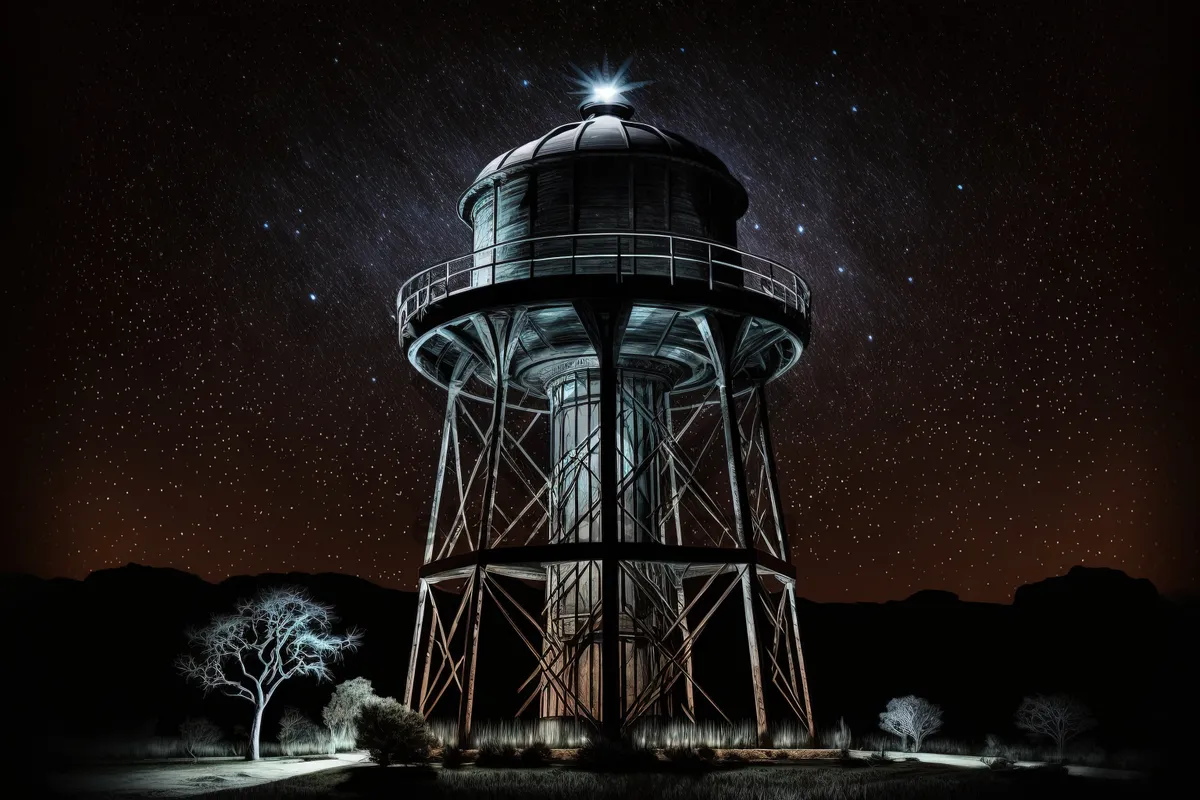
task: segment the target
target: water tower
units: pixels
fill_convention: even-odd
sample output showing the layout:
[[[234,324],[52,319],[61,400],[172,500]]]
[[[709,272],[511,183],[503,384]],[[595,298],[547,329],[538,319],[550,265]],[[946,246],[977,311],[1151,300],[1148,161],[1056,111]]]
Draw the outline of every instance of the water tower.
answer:
[[[522,714],[587,722],[614,738],[646,718],[726,716],[696,672],[695,650],[719,605],[737,604],[746,639],[721,645],[727,660],[739,659],[760,745],[770,740],[768,713],[796,718],[813,731],[796,611],[795,584],[768,420],[768,384],[795,366],[810,336],[810,294],[801,276],[776,262],[737,250],[737,222],[749,206],[746,191],[714,154],[678,135],[636,120],[621,96],[600,96],[580,106],[581,117],[497,157],[484,167],[459,201],[458,214],[474,233],[473,252],[423,270],[403,284],[397,302],[400,343],[413,367],[448,393],[404,700],[423,714],[457,693],[460,746],[469,746],[479,659],[480,622],[486,600],[516,630],[537,666],[519,688]],[[541,611],[517,602],[502,576],[545,586]]]

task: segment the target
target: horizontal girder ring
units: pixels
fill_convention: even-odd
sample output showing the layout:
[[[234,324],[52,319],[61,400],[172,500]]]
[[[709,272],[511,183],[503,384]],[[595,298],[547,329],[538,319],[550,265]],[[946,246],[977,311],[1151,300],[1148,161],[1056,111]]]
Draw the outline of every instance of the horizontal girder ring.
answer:
[[[430,583],[464,577],[478,567],[513,568],[514,573],[524,568],[529,570],[528,578],[535,579],[535,570],[543,570],[546,565],[575,562],[598,562],[611,558],[619,562],[650,563],[684,566],[694,565],[729,567],[754,564],[760,573],[773,575],[785,581],[795,581],[795,569],[790,563],[754,548],[723,548],[669,545],[652,542],[577,542],[559,544],[496,548],[459,554],[425,564],[419,571],[420,578]]]

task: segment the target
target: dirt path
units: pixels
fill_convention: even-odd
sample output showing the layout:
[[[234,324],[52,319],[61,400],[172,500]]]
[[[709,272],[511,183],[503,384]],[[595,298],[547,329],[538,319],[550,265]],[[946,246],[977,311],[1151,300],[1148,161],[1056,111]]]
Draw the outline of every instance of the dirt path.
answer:
[[[339,754],[317,760],[284,757],[261,760],[257,762],[231,761],[188,763],[110,765],[81,769],[49,777],[50,788],[70,796],[109,795],[182,798],[195,796],[220,790],[249,787],[359,762],[364,758],[364,754]]]

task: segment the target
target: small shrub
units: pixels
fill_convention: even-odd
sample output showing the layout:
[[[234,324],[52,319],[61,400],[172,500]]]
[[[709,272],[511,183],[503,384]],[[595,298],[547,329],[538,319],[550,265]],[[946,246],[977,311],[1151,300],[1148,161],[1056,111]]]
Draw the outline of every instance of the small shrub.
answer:
[[[671,769],[678,772],[705,772],[712,768],[712,759],[703,759],[697,750],[689,747],[676,747],[664,748],[664,755]]]
[[[873,766],[879,766],[891,764],[892,760],[888,758],[883,750],[878,751],[870,754],[867,759],[867,763]]]
[[[923,752],[951,755],[975,755],[978,749],[976,744],[968,740],[941,737],[924,740],[922,747]]]
[[[517,750],[511,745],[506,743],[488,742],[479,748],[476,764],[481,767],[511,767],[517,762]]]
[[[611,742],[602,738],[589,740],[577,753],[577,762],[581,767],[594,771],[629,772],[650,771],[655,769],[660,765],[655,750],[635,745],[627,740]]]
[[[232,738],[231,751],[233,755],[240,758],[246,756],[249,750],[249,733],[245,726],[238,724],[233,727],[232,732]]]
[[[823,738],[827,747],[840,750],[843,758],[848,758],[852,739],[849,726],[845,723],[844,718],[839,718],[837,727],[832,730],[825,733]]]
[[[740,765],[748,763],[748,760],[744,754],[736,751],[728,751],[723,755],[722,762],[734,765]]]
[[[1030,768],[1030,771],[1036,772],[1042,774],[1067,774],[1067,769],[1066,765],[1059,763],[1046,763]]]
[[[458,769],[463,765],[464,761],[463,751],[459,748],[455,746],[447,746],[442,750],[441,759],[443,767],[447,769]]]
[[[1097,767],[1101,766],[1109,762],[1106,751],[1098,745],[1092,744],[1088,746],[1078,746],[1067,750],[1064,757],[1064,763]]]
[[[550,761],[552,756],[550,747],[543,742],[535,742],[522,750],[520,754],[520,762],[523,767],[542,767],[547,766]]]
[[[684,761],[694,757],[698,758],[694,749],[684,746],[671,746],[663,749],[663,755],[669,762]]]
[[[1002,756],[994,756],[992,757],[985,757],[981,760],[992,770],[1005,770],[1010,769],[1014,766],[1012,761]]]
[[[698,757],[702,760],[710,764],[716,760],[716,753],[714,749],[705,746],[698,748],[696,752]]]
[[[375,702],[367,703],[360,709],[355,721],[358,747],[368,750],[370,760],[380,765],[421,763],[427,760],[434,739],[421,715],[392,698],[385,698]]]
[[[179,730],[187,753],[197,762],[197,751],[214,745],[222,739],[222,731],[212,722],[206,718],[192,718],[188,717],[180,726]]]
[[[1147,772],[1152,772],[1161,769],[1163,765],[1161,755],[1152,752],[1132,750],[1122,750],[1114,753],[1110,756],[1109,763],[1112,767],[1119,769]]]
[[[426,721],[439,746],[443,747],[450,746],[459,746],[456,720],[441,718],[435,718]],[[479,741],[485,741],[493,737],[479,735]],[[484,727],[481,723],[480,728]]]
[[[773,759],[783,761],[790,760],[791,757],[789,752],[786,750],[777,750],[773,752],[772,757]]]

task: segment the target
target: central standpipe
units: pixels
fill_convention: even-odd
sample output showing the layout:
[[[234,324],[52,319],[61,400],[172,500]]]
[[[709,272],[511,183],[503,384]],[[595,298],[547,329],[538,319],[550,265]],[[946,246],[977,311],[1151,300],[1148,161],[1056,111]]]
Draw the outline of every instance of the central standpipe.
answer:
[[[600,369],[574,369],[554,379],[548,388],[553,473],[551,499],[551,544],[604,542],[604,482],[611,480],[617,487],[617,540],[624,543],[663,542],[656,510],[660,507],[662,491],[658,481],[662,470],[658,432],[665,422],[665,400],[670,380],[664,375],[628,369],[617,370],[616,458],[610,467],[602,456],[604,394]],[[618,592],[612,601],[618,608],[619,629],[606,628],[594,635],[591,622],[603,600],[603,563],[557,564],[547,567],[547,624],[553,634],[544,643],[544,652],[576,697],[563,697],[556,684],[544,681],[540,707],[542,718],[574,717],[580,704],[597,720],[605,718],[603,656],[605,638],[619,638],[618,677],[622,717],[633,707],[662,663],[660,655],[644,629],[654,632],[666,627],[647,591],[665,597],[675,591],[667,571],[646,565],[631,567],[640,577],[618,566]],[[661,716],[666,705],[659,701],[653,711]],[[573,643],[557,653],[559,641]],[[606,637],[604,630],[618,630],[615,637]]]
[[[586,367],[563,373],[547,386],[551,418],[551,450],[554,467],[550,542],[555,543],[600,542],[600,563],[550,565],[546,570],[547,626],[553,634],[544,642],[547,658],[558,649],[557,667],[575,698],[566,697],[552,681],[544,681],[541,700],[541,717],[575,716],[580,703],[608,735],[618,736],[626,715],[634,707],[661,666],[661,656],[650,638],[668,624],[647,592],[666,596],[673,588],[666,571],[619,564],[616,543],[662,542],[658,518],[661,469],[658,430],[664,421],[666,392],[671,388],[666,375],[619,368],[620,346],[629,318],[629,306],[619,302],[604,306],[579,301],[575,307],[597,356]],[[665,702],[657,702],[652,710],[662,714]],[[598,631],[592,620],[598,614],[601,624]]]
[[[602,725],[605,735],[614,741],[621,731],[620,663],[619,636],[611,634],[620,630],[620,607],[613,600],[619,596],[619,563],[615,549],[619,534],[617,498],[617,443],[617,405],[618,377],[617,366],[621,345],[629,315],[629,306],[614,304],[597,309],[592,303],[576,303],[576,311],[597,355],[600,375],[600,482],[602,551],[601,572],[602,587],[601,692]]]

